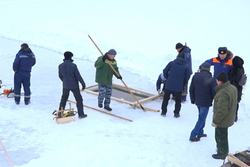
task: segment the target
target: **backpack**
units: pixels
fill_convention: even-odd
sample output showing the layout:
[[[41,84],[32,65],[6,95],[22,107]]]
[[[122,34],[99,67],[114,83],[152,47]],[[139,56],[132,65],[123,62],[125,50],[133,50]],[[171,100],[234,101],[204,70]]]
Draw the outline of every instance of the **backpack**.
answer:
[[[238,83],[239,86],[244,86],[246,83],[247,79],[247,75],[242,73],[241,69],[240,72],[242,75]]]
[[[240,86],[244,86],[246,83],[247,79],[247,75],[245,74],[244,73],[238,83]]]

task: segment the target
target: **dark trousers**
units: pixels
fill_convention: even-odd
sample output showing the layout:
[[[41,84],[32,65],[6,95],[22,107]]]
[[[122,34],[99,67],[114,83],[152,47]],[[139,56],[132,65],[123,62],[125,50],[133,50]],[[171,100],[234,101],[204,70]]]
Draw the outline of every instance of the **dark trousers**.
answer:
[[[217,145],[217,152],[218,156],[223,157],[221,158],[225,158],[228,154],[229,150],[228,141],[228,128],[226,128],[216,127],[215,130],[215,138]]]
[[[170,98],[170,96],[172,92],[172,91],[165,89],[164,98],[163,100],[161,110],[162,108],[162,114],[165,115],[166,115],[167,111],[168,102]],[[174,112],[175,116],[177,114],[179,114],[181,107],[181,98],[182,92],[174,92],[175,94],[175,108]]]
[[[30,100],[30,93],[31,95],[30,86],[30,77],[25,77],[19,74],[20,73],[15,73],[14,76],[14,96],[15,102],[20,102],[21,90],[22,85],[23,85],[24,91],[24,99],[25,103],[28,103]]]
[[[59,110],[63,109],[64,110],[69,96],[69,92],[72,91],[74,96],[77,103],[76,105],[77,107],[79,117],[80,116],[84,115],[83,106],[83,100],[81,95],[80,92],[79,88],[75,89],[67,89],[63,88],[63,93],[61,99],[60,105],[59,106]]]

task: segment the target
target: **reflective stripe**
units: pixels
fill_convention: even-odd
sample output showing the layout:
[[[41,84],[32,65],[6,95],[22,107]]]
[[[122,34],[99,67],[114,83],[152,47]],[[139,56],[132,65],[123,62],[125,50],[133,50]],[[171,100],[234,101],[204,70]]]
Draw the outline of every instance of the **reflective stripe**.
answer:
[[[30,98],[30,96],[23,96],[26,98]]]
[[[21,55],[18,57],[23,58],[29,58],[29,56],[25,55]]]
[[[22,95],[18,94],[20,95],[14,94],[15,97],[20,97]]]
[[[232,59],[228,59],[228,61],[222,64],[225,64],[231,66],[232,66]],[[221,63],[218,59],[217,61],[217,57],[214,57],[213,59],[213,63]]]

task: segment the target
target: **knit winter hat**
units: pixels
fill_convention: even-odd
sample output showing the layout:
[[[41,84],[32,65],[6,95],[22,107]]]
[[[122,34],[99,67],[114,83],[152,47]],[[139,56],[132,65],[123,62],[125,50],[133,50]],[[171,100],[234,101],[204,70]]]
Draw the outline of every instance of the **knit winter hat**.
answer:
[[[73,58],[73,53],[69,51],[66,51],[64,54],[65,59],[67,60],[71,60],[72,56]]]
[[[113,49],[111,49],[106,53],[112,55],[116,55],[118,53]]]
[[[226,54],[227,52],[227,47],[219,47],[218,49],[218,53],[221,54]]]
[[[221,73],[217,75],[216,79],[219,81],[226,82],[228,81],[228,78],[225,72],[222,71]]]
[[[210,64],[206,62],[205,62],[201,65],[201,69],[202,68],[210,69]]]
[[[182,48],[184,46],[180,43],[177,43],[176,45],[176,49]]]
[[[181,57],[182,58],[185,60],[185,54],[183,53],[179,53],[177,56],[177,58]]]

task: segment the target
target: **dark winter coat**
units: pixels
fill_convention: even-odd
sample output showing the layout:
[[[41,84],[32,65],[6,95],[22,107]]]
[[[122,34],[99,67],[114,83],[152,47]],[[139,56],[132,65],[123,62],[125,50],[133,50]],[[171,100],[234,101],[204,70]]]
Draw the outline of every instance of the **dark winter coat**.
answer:
[[[192,63],[191,50],[188,46],[184,46],[180,51],[179,53],[184,53],[185,55],[185,59],[189,68],[190,74],[190,76],[193,72],[192,71]]]
[[[63,83],[63,88],[68,89],[75,89],[79,88],[79,81],[82,85],[83,90],[85,87],[85,83],[80,74],[78,70],[77,65],[73,63],[73,60],[63,60],[65,61],[58,66],[59,72],[59,77]]]
[[[31,50],[30,48],[23,48],[17,53],[13,64],[13,71],[15,71],[21,75],[25,77],[29,77],[31,76],[30,73],[33,65],[34,66],[36,62],[35,56]]]
[[[96,76],[95,81],[100,84],[105,85],[112,85],[112,78],[114,74],[117,78],[117,76],[113,70],[108,63],[109,62],[103,62],[102,57],[104,56],[100,56],[96,61],[94,66],[96,67]],[[109,61],[110,63],[114,68],[119,75],[120,75],[117,65],[117,63],[115,59],[111,60],[109,58],[105,61]]]
[[[214,73],[213,77],[216,78],[218,74],[222,72],[223,70],[227,75],[229,71],[232,67],[232,60],[233,56],[232,52],[228,50],[227,53],[227,55],[225,59],[223,60],[220,59],[219,54],[218,56],[211,59],[204,61],[208,63],[209,63],[209,64],[214,66]]]
[[[244,60],[238,56],[235,56],[233,59],[233,67],[229,70],[228,75],[228,79],[232,85],[233,85],[237,88],[238,92],[238,102],[240,102],[242,94],[242,90],[243,88],[238,83],[241,78],[244,73],[245,75],[244,66],[243,68]]]
[[[191,102],[196,104],[198,106],[204,107],[208,107],[212,106],[212,102],[215,95],[215,91],[214,88],[216,85],[216,81],[212,76],[212,75],[209,71],[205,70],[202,69],[200,72],[196,72],[193,77],[191,83],[191,84],[189,89]]]
[[[183,58],[179,57],[180,58],[177,58],[173,61],[169,62],[168,64],[163,71],[164,76],[167,80],[165,85],[165,89],[176,92],[180,92],[182,91],[185,84],[187,84],[188,81],[190,77],[190,73],[189,68],[186,62]]]
[[[231,85],[229,81],[225,83],[217,86],[215,88],[216,94],[214,98],[213,113],[214,111],[213,118],[213,123],[214,123],[219,127],[226,128],[232,126],[234,123],[236,115],[237,99],[237,89],[235,86]]]

